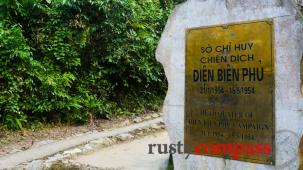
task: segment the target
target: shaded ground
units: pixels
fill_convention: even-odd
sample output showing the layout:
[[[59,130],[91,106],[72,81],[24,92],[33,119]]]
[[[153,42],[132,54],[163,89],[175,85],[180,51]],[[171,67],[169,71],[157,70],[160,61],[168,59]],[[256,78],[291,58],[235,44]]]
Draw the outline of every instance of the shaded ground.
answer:
[[[150,119],[156,115],[156,114],[152,112],[151,113],[147,113],[136,117],[135,116],[131,117],[124,116],[108,120],[103,119],[94,121],[94,124],[87,124],[78,126],[74,125],[60,125],[52,126],[34,131],[30,130],[16,131],[11,131],[0,129],[0,156],[10,153],[21,151],[39,145],[59,140],[73,136],[79,135],[85,133],[90,133],[98,131],[102,131],[125,126],[140,121],[140,117],[142,120],[146,120]]]

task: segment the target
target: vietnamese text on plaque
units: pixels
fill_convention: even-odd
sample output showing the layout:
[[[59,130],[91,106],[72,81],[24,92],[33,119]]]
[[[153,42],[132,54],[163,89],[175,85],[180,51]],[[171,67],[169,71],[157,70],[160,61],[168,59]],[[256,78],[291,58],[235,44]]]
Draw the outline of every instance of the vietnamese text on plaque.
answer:
[[[243,144],[244,148],[243,153],[237,155],[238,159],[245,161],[269,164],[274,164],[274,153],[275,149],[274,142],[275,127],[274,114],[274,73],[273,24],[271,20],[266,20],[262,21],[255,21],[247,23],[239,23],[209,27],[188,29],[186,33],[186,62],[185,103],[185,152],[195,154],[194,149],[198,144],[211,144],[215,145],[224,144]],[[204,155],[228,158],[232,159],[234,157],[228,153],[220,154],[215,152],[203,154]]]

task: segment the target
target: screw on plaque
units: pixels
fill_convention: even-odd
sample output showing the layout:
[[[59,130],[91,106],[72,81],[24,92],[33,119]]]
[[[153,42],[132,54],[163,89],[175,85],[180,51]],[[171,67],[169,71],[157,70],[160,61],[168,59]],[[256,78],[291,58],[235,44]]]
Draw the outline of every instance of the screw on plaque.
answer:
[[[224,29],[228,29],[229,25],[222,25],[223,30]]]

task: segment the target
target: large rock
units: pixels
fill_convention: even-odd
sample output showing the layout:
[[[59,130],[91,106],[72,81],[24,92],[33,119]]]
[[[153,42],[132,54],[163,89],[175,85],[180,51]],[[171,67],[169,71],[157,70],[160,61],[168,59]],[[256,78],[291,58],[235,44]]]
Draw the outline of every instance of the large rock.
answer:
[[[164,104],[164,117],[171,142],[176,143],[179,141],[184,141],[184,114],[185,48],[185,29],[188,28],[206,26],[271,18],[274,20],[275,48],[275,104],[276,126],[276,166],[248,163],[203,156],[196,156],[192,155],[186,160],[184,155],[174,155],[174,165],[176,170],[214,169],[218,170],[225,169],[239,170],[252,169],[264,170],[267,169],[297,169],[299,160],[297,154],[299,146],[298,138],[302,136],[303,128],[303,103],[302,96],[300,92],[300,62],[303,51],[303,39],[302,24],[299,20],[298,10],[295,4],[290,0],[188,0],[188,1],[176,7],[168,21],[158,46],[156,54],[157,60],[163,64],[168,81],[169,87]],[[283,140],[287,138],[287,142]]]

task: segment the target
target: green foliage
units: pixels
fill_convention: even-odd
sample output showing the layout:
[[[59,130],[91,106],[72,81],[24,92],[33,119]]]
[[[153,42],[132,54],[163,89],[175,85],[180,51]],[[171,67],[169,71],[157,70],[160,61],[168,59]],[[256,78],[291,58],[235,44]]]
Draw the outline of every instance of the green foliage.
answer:
[[[29,0],[1,0],[0,5],[0,123],[11,129],[20,129],[26,126],[31,127],[31,122],[57,121],[68,122],[85,122],[89,114],[93,114],[98,117],[109,117],[121,114],[133,114],[147,110],[157,110],[160,105],[165,93],[166,87],[165,77],[161,65],[155,61],[154,53],[157,43],[171,9],[174,5],[173,0],[161,0],[157,1],[149,0],[85,0],[81,1],[71,0],[60,1],[56,0],[51,1]]]

